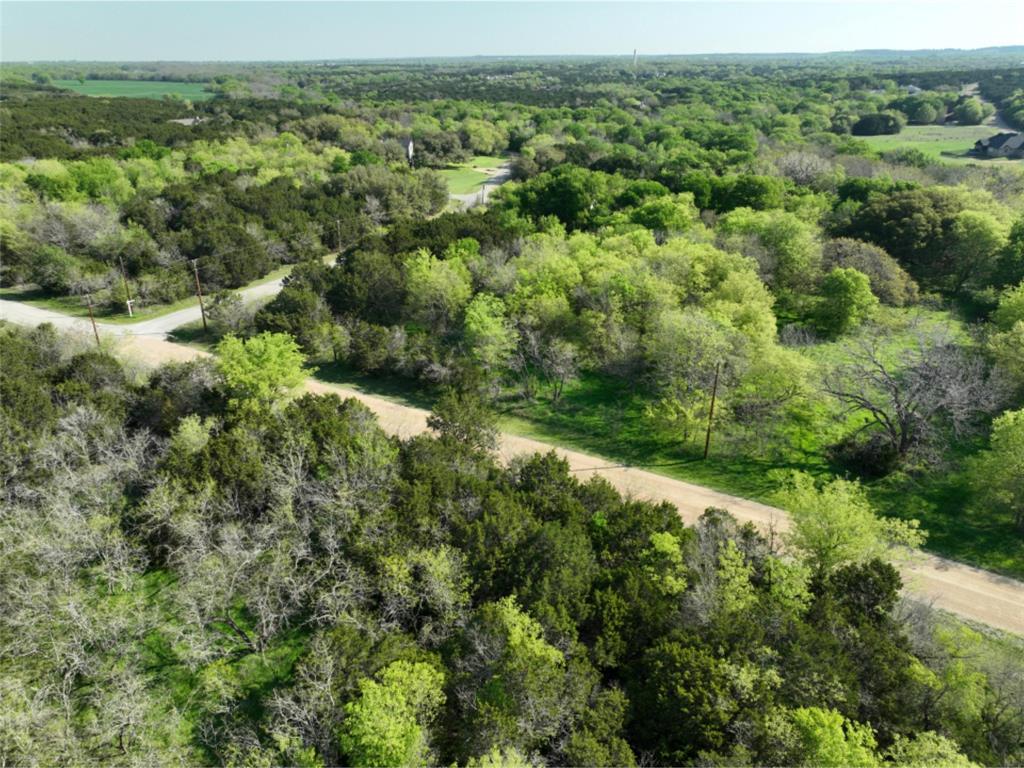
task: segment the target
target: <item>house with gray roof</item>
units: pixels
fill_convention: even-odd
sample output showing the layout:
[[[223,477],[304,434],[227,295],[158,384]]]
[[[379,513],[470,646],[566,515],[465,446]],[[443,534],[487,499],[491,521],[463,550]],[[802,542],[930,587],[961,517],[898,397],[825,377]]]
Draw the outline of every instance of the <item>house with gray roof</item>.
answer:
[[[1013,159],[1024,159],[1024,133],[1004,132],[989,138],[977,141],[972,152],[975,156],[992,158],[1003,157]]]

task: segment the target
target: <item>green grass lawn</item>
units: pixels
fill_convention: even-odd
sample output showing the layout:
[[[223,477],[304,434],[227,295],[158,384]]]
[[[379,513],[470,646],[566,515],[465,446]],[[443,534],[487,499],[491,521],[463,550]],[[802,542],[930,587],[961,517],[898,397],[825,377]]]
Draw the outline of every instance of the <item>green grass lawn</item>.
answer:
[[[497,168],[508,162],[508,158],[497,156],[475,156],[466,164],[475,169],[490,169]]]
[[[186,82],[129,80],[86,80],[82,82],[75,80],[54,80],[53,85],[60,88],[70,90],[82,95],[101,97],[125,97],[159,99],[171,94],[193,101],[211,99],[215,94],[204,90],[207,84]]]
[[[488,174],[466,167],[458,167],[440,170],[439,174],[445,179],[450,194],[470,194],[477,191],[488,178]]]
[[[500,167],[508,159],[494,156],[476,156],[465,163],[438,171],[447,183],[450,194],[462,195],[475,193],[490,176],[480,169],[492,169]]]
[[[994,162],[1024,165],[1022,161],[1010,161],[1002,159],[990,160],[982,160],[965,155],[978,140],[992,136],[1000,132],[998,128],[991,126],[928,125],[926,126],[906,126],[899,134],[878,136],[860,137],[874,149],[881,152],[903,149],[918,149],[932,159],[943,162],[962,164],[971,163],[985,164]]]

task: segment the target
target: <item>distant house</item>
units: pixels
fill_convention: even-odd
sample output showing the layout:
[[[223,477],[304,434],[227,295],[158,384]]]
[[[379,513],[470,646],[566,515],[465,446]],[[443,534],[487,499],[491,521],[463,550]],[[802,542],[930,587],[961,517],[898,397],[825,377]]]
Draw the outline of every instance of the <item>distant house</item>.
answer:
[[[1004,132],[989,138],[977,141],[972,152],[975,156],[995,158],[1000,157],[1014,159],[1024,159],[1024,133]]]

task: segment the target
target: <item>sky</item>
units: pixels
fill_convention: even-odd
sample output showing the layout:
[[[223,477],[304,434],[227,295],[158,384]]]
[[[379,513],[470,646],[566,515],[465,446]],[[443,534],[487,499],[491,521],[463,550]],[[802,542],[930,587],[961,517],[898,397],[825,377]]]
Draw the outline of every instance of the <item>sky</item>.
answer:
[[[0,13],[0,61],[76,60],[81,61],[246,61],[501,55],[630,55],[635,47],[643,54],[823,52],[862,49],[970,48],[1024,44],[1024,0],[990,0],[966,2],[825,0],[729,2],[447,2],[252,2],[241,0],[226,2],[66,2],[1,0]]]

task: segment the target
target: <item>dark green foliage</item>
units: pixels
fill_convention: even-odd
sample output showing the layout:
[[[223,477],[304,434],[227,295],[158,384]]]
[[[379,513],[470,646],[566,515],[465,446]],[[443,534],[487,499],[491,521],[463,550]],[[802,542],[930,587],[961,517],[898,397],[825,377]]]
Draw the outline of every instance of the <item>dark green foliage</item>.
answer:
[[[866,114],[853,124],[851,131],[855,136],[869,136],[899,133],[902,128],[901,120],[895,115],[887,113]]]
[[[869,723],[882,749],[902,734],[982,728],[1003,746],[1020,713],[1012,699],[1001,700],[1006,719],[992,718],[988,709],[924,706],[934,697],[928,656],[918,656],[897,604],[901,582],[894,568],[878,561],[839,568],[808,581],[800,565],[777,554],[755,530],[714,509],[688,530],[671,506],[624,499],[600,478],[582,484],[555,454],[522,458],[505,468],[448,425],[469,419],[476,430],[485,419],[452,394],[440,437],[388,438],[365,406],[331,396],[303,396],[277,411],[253,416],[228,413],[205,364],[171,365],[134,385],[114,358],[102,353],[69,351],[52,331],[2,330],[5,443],[4,489],[16,502],[3,526],[65,515],[59,494],[72,490],[89,519],[60,517],[100,553],[62,561],[76,580],[47,582],[56,600],[78,593],[77,580],[96,586],[74,621],[132,603],[119,631],[88,652],[98,665],[117,658],[117,675],[82,667],[67,701],[74,718],[42,697],[19,742],[46,752],[59,722],[62,743],[85,754],[105,754],[118,743],[117,730],[91,730],[78,717],[108,719],[120,710],[94,710],[95,695],[123,703],[128,679],[133,711],[147,718],[176,701],[176,718],[145,720],[123,744],[129,756],[178,754],[219,763],[243,752],[293,764],[340,763],[370,725],[341,725],[356,706],[380,706],[423,740],[413,745],[437,764],[468,760],[497,746],[563,765],[677,764],[726,760],[742,754],[752,763],[801,762],[800,746],[777,730],[798,707],[831,708],[859,723]],[[61,677],[51,624],[72,641],[83,636],[59,606],[38,616],[23,599],[12,600],[0,624],[0,639],[24,649],[17,665],[2,668],[14,691]],[[428,666],[436,689],[388,692],[431,704],[421,721],[378,701],[368,680],[415,680]],[[26,570],[24,556],[61,531],[43,526],[28,537],[4,537],[5,568],[19,562],[23,579],[51,578],[51,571]],[[970,670],[971,695],[993,702],[1008,689]],[[1020,750],[1001,746],[998,756],[967,742],[971,756],[1011,763]],[[59,453],[80,468],[70,476],[51,458]],[[101,573],[125,586],[100,590]],[[114,553],[134,553],[113,568]],[[152,440],[145,424],[169,439]]]

